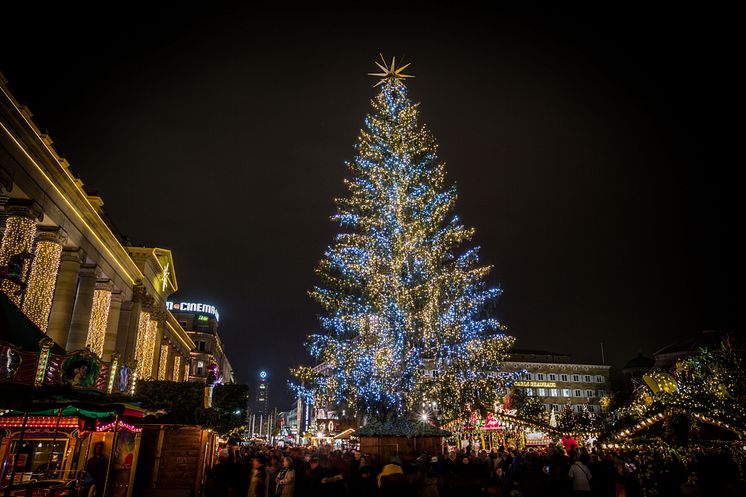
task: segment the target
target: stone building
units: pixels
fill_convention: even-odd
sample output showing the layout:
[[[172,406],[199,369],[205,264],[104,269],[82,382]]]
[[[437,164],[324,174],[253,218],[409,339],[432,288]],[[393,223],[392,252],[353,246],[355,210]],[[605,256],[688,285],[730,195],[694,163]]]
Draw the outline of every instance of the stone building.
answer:
[[[67,161],[55,151],[50,137],[38,129],[28,108],[18,103],[0,73],[0,238],[0,269],[5,277],[0,282],[0,288],[40,329],[69,352],[87,348],[106,361],[116,352],[130,366],[136,362],[138,378],[185,380],[193,343],[185,331],[166,308],[166,299],[178,288],[171,251],[160,248],[127,246],[112,228],[103,210],[103,199],[87,192],[81,179],[74,175]]]
[[[591,412],[603,412],[605,399],[610,390],[610,366],[606,365],[573,363],[568,355],[553,352],[513,349],[503,367],[506,372],[524,371],[520,378],[514,382],[514,387],[522,388],[527,395],[540,398],[546,409],[558,411],[568,405],[577,412],[585,406]]]
[[[191,351],[191,363],[189,373],[189,381],[206,382],[210,365],[215,363],[218,367],[218,380],[222,383],[234,383],[235,379],[233,369],[226,353],[224,344],[218,333],[219,321],[219,312],[215,306],[203,303],[181,302],[168,302],[167,309],[175,316],[182,328],[186,330],[188,334],[195,344],[195,348]]]

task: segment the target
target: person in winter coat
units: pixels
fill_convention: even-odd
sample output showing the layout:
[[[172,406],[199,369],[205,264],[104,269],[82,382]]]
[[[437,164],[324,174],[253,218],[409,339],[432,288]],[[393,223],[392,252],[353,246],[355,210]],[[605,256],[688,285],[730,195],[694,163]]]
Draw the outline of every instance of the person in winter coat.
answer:
[[[590,461],[588,454],[582,454],[573,464],[569,469],[568,476],[572,479],[574,496],[590,496],[591,492],[590,481],[592,477],[591,473],[587,465]]]
[[[275,479],[276,485],[276,496],[283,497],[293,497],[294,493],[295,477],[295,473],[293,461],[290,457],[284,457],[282,460],[282,467],[279,471]]]

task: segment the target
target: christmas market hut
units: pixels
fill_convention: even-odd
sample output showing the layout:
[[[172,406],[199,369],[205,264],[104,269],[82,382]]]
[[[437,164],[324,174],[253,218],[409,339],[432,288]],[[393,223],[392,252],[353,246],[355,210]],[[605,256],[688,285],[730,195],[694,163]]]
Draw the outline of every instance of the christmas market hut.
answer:
[[[375,456],[381,462],[388,462],[391,457],[397,456],[404,462],[415,460],[422,453],[436,455],[444,453],[444,438],[451,436],[450,432],[424,422],[404,419],[396,419],[391,421],[371,423],[358,429],[354,434],[359,438],[361,452]]]
[[[514,447],[521,448],[531,446],[538,446],[545,447],[554,441],[559,440],[562,435],[558,429],[547,424],[536,421],[519,418],[514,410],[506,410],[500,409],[493,413],[489,411],[483,418],[476,412],[472,412],[469,417],[457,419],[443,426],[453,434],[447,440],[448,445],[455,449],[464,449],[470,448],[488,450],[501,447]]]

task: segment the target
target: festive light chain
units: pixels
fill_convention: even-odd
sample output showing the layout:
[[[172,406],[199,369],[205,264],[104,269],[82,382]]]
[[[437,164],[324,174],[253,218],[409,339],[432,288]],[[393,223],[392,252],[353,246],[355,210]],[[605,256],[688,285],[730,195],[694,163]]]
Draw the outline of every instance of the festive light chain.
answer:
[[[34,252],[34,256],[22,306],[23,313],[35,323],[40,330],[46,331],[54,294],[62,249],[62,244],[45,240],[37,240]]]
[[[190,365],[188,361],[189,360],[187,360],[184,365],[184,377],[183,381],[189,381],[190,369]]]
[[[36,232],[36,221],[28,217],[14,215],[6,219],[6,225],[0,249],[0,266],[7,265],[12,256],[23,252],[27,252],[31,253]],[[4,278],[0,284],[0,288],[8,297],[13,302],[20,307],[21,303],[21,296],[16,293],[20,286]],[[29,262],[25,260],[23,268],[23,275],[27,271]]]
[[[114,357],[112,358],[107,385],[107,393],[110,394],[113,390],[113,388],[119,364],[119,358],[118,354],[114,354]]]
[[[152,370],[153,356],[155,344],[152,339],[154,334],[151,331],[153,321],[150,320],[150,313],[141,310],[138,326],[138,332],[136,352],[137,368],[138,376],[146,379],[151,376]]]
[[[26,421],[25,426],[28,428],[54,428],[58,426],[66,429],[79,427],[79,421],[77,417],[63,417],[59,418],[59,426],[57,416],[29,416]],[[8,417],[6,418],[0,418],[0,427],[9,428],[24,427],[24,417]]]
[[[94,296],[86,343],[90,350],[100,358],[103,354],[106,331],[111,300],[111,291],[106,289],[95,289]]]
[[[180,381],[181,365],[181,356],[177,354],[174,358],[173,373],[173,375],[172,380],[176,382]]]
[[[96,426],[96,431],[101,432],[113,430],[118,428],[119,430],[126,429],[132,432],[137,433],[141,432],[143,428],[139,428],[120,420],[119,422],[114,421]]]
[[[169,349],[168,345],[163,344],[160,348],[159,366],[158,375],[158,380],[165,380],[166,378],[168,359],[168,355]]]
[[[54,342],[48,338],[40,340],[40,350],[34,382],[34,386],[38,387],[43,384],[51,349]]]

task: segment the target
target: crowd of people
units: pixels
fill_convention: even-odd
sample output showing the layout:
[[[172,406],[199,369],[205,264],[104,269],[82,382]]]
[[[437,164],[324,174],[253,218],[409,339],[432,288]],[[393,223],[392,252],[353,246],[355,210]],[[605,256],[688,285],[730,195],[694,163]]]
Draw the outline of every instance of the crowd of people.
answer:
[[[229,496],[252,497],[387,497],[514,497],[582,495],[604,497],[635,497],[642,494],[634,474],[634,466],[618,457],[615,453],[594,449],[570,447],[568,451],[559,445],[538,449],[495,448],[489,451],[468,450],[450,451],[446,456],[421,453],[416,460],[404,462],[397,456],[381,461],[355,450],[332,450],[328,448],[280,448],[265,446],[228,446],[220,450],[217,463],[208,473],[205,485],[205,497]]]

